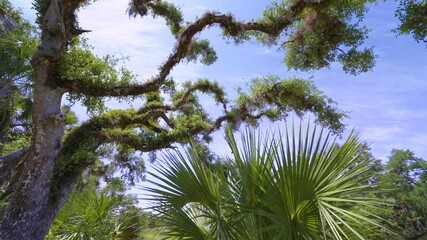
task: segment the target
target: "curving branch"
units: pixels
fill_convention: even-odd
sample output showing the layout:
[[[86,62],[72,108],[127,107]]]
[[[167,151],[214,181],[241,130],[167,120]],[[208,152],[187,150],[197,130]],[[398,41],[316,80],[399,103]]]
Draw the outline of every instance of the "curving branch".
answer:
[[[176,98],[172,104],[163,104],[159,102],[148,102],[138,110],[112,110],[100,116],[96,116],[76,129],[66,139],[64,143],[64,149],[70,148],[72,153],[77,146],[87,142],[97,142],[96,147],[105,142],[124,141],[136,148],[152,150],[156,147],[147,147],[147,142],[154,141],[159,150],[164,146],[155,141],[157,137],[166,137],[162,140],[167,145],[180,141],[188,135],[208,134],[220,128],[223,123],[227,122],[237,125],[242,122],[253,122],[265,116],[273,120],[280,120],[291,111],[295,111],[299,116],[308,111],[313,112],[317,117],[319,122],[337,132],[343,129],[341,118],[345,117],[345,113],[341,112],[334,107],[333,102],[314,87],[311,82],[298,79],[280,80],[276,77],[272,76],[263,79],[255,79],[250,93],[241,95],[229,111],[224,111],[224,115],[220,116],[214,120],[210,120],[202,118],[200,122],[187,121],[174,118],[170,119],[166,114],[179,112],[193,100],[189,97],[197,91],[212,94],[217,102],[222,103],[226,110],[228,103],[220,87],[215,83],[204,80],[188,84],[184,90],[174,93]],[[138,126],[150,132],[150,137],[145,139],[144,134],[134,134],[123,130],[138,128]],[[158,120],[162,120],[168,125],[168,129],[157,124]],[[129,140],[131,135],[135,137],[141,137],[140,141]]]
[[[306,111],[310,111],[317,115],[323,125],[328,125],[333,129],[345,115],[334,108],[327,97],[320,94],[309,82],[296,79],[276,83],[274,79],[267,79],[262,90],[258,89],[249,95],[242,95],[232,109],[214,120],[203,120],[199,122],[185,121],[176,122],[177,119],[169,119],[166,113],[180,111],[180,106],[186,106],[190,94],[197,90],[203,90],[203,84],[190,86],[181,93],[181,97],[173,105],[165,105],[158,103],[149,103],[137,110],[114,110],[93,118],[82,125],[67,137],[64,143],[64,149],[70,149],[72,153],[79,145],[87,147],[84,142],[96,142],[94,151],[101,144],[108,142],[117,142],[128,144],[137,149],[150,151],[168,146],[175,142],[180,142],[189,135],[208,134],[220,128],[225,121],[237,125],[241,122],[252,122],[265,116],[273,120],[281,119],[287,112],[294,111],[301,114]],[[142,127],[146,132],[139,133],[124,131],[138,127]],[[155,124],[160,118],[168,125],[168,129]],[[338,131],[339,127],[334,129]]]
[[[85,94],[89,96],[99,96],[97,97],[109,96],[113,97],[120,96],[136,96],[141,95],[158,90],[160,86],[164,82],[171,72],[173,68],[183,60],[189,53],[190,47],[194,40],[195,35],[207,28],[218,24],[229,36],[236,37],[242,36],[249,31],[254,31],[274,36],[279,35],[285,28],[290,27],[295,20],[298,14],[306,7],[314,4],[318,4],[323,1],[319,0],[317,1],[297,1],[290,7],[288,11],[284,14],[274,23],[256,22],[248,22],[246,23],[238,21],[230,14],[221,14],[214,12],[207,12],[197,20],[181,30],[177,36],[177,42],[172,52],[164,63],[159,67],[159,71],[157,75],[143,84],[137,84],[125,86],[117,86],[105,87],[88,83],[85,79],[69,79],[57,80],[54,84],[59,87],[63,88],[70,92]],[[134,11],[141,12],[141,14],[146,13],[146,8]],[[137,8],[139,5],[133,6]]]
[[[324,14],[320,14],[328,5],[332,5],[334,1],[322,0],[301,0],[293,1],[276,16],[269,16],[267,20],[262,20],[245,22],[239,21],[230,14],[223,14],[215,12],[207,12],[195,21],[186,26],[182,26],[182,18],[180,11],[172,4],[163,1],[143,0],[132,0],[128,11],[132,16],[137,14],[144,16],[151,10],[155,16],[163,16],[171,27],[177,40],[175,46],[167,59],[159,68],[158,74],[145,82],[140,84],[124,85],[118,83],[114,86],[103,86],[84,79],[68,79],[56,80],[55,85],[73,93],[78,93],[98,97],[121,97],[142,95],[159,90],[161,85],[165,83],[173,68],[183,60],[189,57],[195,59],[195,54],[204,54],[202,49],[209,48],[209,43],[194,54],[193,46],[198,40],[194,37],[207,28],[217,26],[223,29],[224,35],[240,41],[245,38],[248,34],[259,33],[267,35],[271,39],[275,39],[286,29],[293,29],[295,23],[306,21],[286,43],[292,43],[304,33],[312,31],[316,22],[321,18],[326,22],[332,21]],[[323,58],[326,53],[332,51],[343,51],[337,47],[339,43],[360,45],[360,41],[348,40],[340,36],[325,41],[330,41],[329,47],[320,52],[312,62],[302,62],[297,58],[293,57],[289,64],[297,68],[306,69],[311,67],[318,68],[326,66],[330,63]],[[360,61],[372,63],[374,56],[369,52],[354,52],[351,57]],[[373,66],[367,63],[356,66],[362,70],[343,69],[352,74],[356,74],[361,71],[366,71]],[[334,23],[326,26],[319,26],[320,30],[325,27],[324,31],[334,29]],[[302,51],[315,51],[323,46],[316,46],[311,49],[298,49]],[[302,17],[308,8],[310,13],[304,21]],[[344,65],[348,62],[347,58],[342,57],[337,60],[342,61]],[[336,20],[344,27],[347,26],[340,20]],[[351,30],[345,28],[339,31],[344,32]],[[362,30],[353,29],[363,35]]]
[[[213,12],[207,12],[200,18],[185,28],[178,36],[176,45],[172,53],[164,64],[159,68],[160,70],[157,76],[150,81],[154,84],[160,84],[164,81],[171,71],[180,61],[186,57],[189,47],[193,40],[195,35],[201,32],[208,27],[218,24],[223,29],[231,36],[235,37],[243,35],[248,31],[255,31],[271,35],[276,36],[284,29],[292,24],[295,18],[308,4],[303,1],[298,1],[289,9],[288,13],[283,16],[276,23],[267,23],[251,22],[245,23],[237,21],[231,14],[220,14]]]
[[[173,143],[187,143],[196,136],[206,137],[213,132],[221,128],[225,122],[235,127],[239,126],[242,122],[255,123],[262,117],[267,117],[273,121],[281,119],[286,116],[291,110],[300,114],[309,111],[314,113],[321,124],[339,132],[342,128],[341,119],[346,115],[333,107],[333,102],[321,93],[308,81],[298,79],[280,80],[273,76],[263,79],[254,79],[249,94],[242,94],[231,107],[229,111],[224,111],[223,115],[213,120],[207,118],[203,109],[199,109],[197,104],[191,104],[195,100],[191,96],[197,91],[211,93],[217,102],[223,103],[226,109],[228,103],[219,87],[213,83],[203,80],[185,85],[183,90],[175,93],[172,104],[167,105],[155,100],[147,103],[138,110],[113,110],[99,116],[95,116],[69,134],[64,141],[60,154],[55,163],[54,188],[60,188],[66,191],[68,184],[73,184],[83,171],[98,158],[96,151],[102,144],[113,143],[122,144],[143,152],[148,152],[168,148],[173,148]],[[167,117],[169,113],[178,114],[172,117]],[[187,110],[192,112],[189,117]],[[164,125],[158,122],[164,120]]]
[[[156,135],[158,136],[144,136],[144,134],[140,134],[128,133],[121,131],[104,131],[99,134],[99,138],[102,139],[102,144],[109,143],[118,143],[126,145],[131,147],[136,150],[143,152],[148,152],[162,149],[171,148],[175,148],[171,145],[178,140],[177,137],[173,137],[167,132],[163,132]]]
[[[68,147],[72,148],[72,152],[81,145],[87,149],[88,146],[92,146],[91,151],[95,151],[101,144],[110,143],[120,143],[130,146],[136,150],[144,152],[159,150],[165,148],[172,148],[173,143],[181,142],[182,143],[187,142],[194,136],[200,134],[209,134],[221,128],[222,124],[226,122],[235,122],[238,117],[242,122],[249,119],[254,120],[268,115],[265,111],[255,114],[250,113],[241,109],[234,109],[233,113],[229,113],[219,117],[215,120],[209,123],[191,123],[177,127],[172,124],[174,128],[168,129],[160,128],[150,129],[150,125],[149,120],[156,117],[165,118],[170,121],[165,115],[163,111],[154,111],[144,114],[140,114],[137,112],[130,114],[126,111],[115,111],[114,116],[106,116],[100,119],[93,121],[92,120],[84,124],[73,132],[64,142],[64,150]],[[153,132],[143,132],[125,131],[132,126],[140,126]],[[91,142],[95,144],[87,144],[84,142]]]
[[[226,94],[221,86],[216,82],[212,82],[206,79],[201,79],[196,82],[192,83],[188,83],[185,87],[185,89],[180,92],[174,94],[175,99],[178,95],[179,99],[175,100],[172,109],[178,109],[188,103],[191,97],[195,92],[199,92],[207,94],[212,95],[216,103],[221,104],[225,112],[227,109],[227,105],[228,101],[226,98]]]

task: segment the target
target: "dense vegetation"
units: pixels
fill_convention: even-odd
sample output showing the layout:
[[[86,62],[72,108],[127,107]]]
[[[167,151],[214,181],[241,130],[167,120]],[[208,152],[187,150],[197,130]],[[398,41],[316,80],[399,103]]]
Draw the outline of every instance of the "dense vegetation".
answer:
[[[325,0],[308,1],[294,0],[273,2],[265,8],[263,17],[248,22],[240,21],[232,14],[209,11],[190,22],[184,22],[182,12],[174,4],[159,0],[132,0],[129,4],[128,15],[163,17],[176,43],[168,58],[159,66],[157,74],[148,79],[141,79],[124,67],[119,67],[117,59],[111,56],[96,57],[81,36],[84,32],[77,20],[77,10],[93,2],[85,0],[36,0],[33,7],[37,12],[37,27],[27,22],[8,0],[0,0],[0,178],[1,204],[0,239],[23,239],[66,238],[75,239],[98,238],[120,239],[141,237],[145,229],[167,225],[161,234],[178,237],[195,233],[191,238],[232,239],[248,238],[259,239],[373,238],[399,239],[404,238],[420,239],[427,234],[426,162],[414,156],[411,151],[393,150],[388,163],[375,162],[365,148],[352,136],[341,146],[327,146],[314,135],[287,135],[283,141],[255,140],[249,136],[244,152],[239,151],[231,131],[243,124],[256,125],[263,117],[275,121],[284,120],[291,111],[301,116],[310,111],[316,118],[315,122],[335,134],[343,133],[345,113],[338,109],[333,100],[326,96],[309,81],[296,77],[288,79],[272,76],[253,78],[235,99],[229,99],[219,83],[202,78],[180,84],[170,77],[171,70],[181,62],[196,61],[209,66],[218,58],[208,40],[197,38],[208,27],[220,27],[224,38],[238,44],[251,39],[261,44],[281,46],[287,67],[304,71],[325,68],[336,62],[340,64],[344,72],[355,75],[365,72],[374,67],[375,59],[372,49],[363,45],[368,31],[361,23],[369,3],[376,0],[333,1]],[[160,215],[155,217],[135,207],[134,199],[124,194],[124,189],[142,179],[145,166],[140,153],[173,148],[177,144],[191,143],[198,148],[189,151],[187,156],[167,154],[166,168],[158,167],[160,188],[150,190],[161,200],[156,208]],[[416,41],[427,41],[426,0],[401,0],[396,15],[402,23],[394,30],[400,34],[411,34]],[[205,144],[211,140],[211,133],[226,127],[234,158],[221,161],[205,161],[212,157]],[[108,97],[126,101],[141,100],[141,107],[109,111],[103,103]],[[199,101],[200,92],[209,95],[223,109],[220,116],[212,116]],[[88,110],[88,120],[80,123],[68,105],[79,101]],[[181,182],[205,195],[171,196]],[[202,174],[192,180],[188,173]],[[315,164],[329,167],[321,170]],[[61,102],[65,94],[68,102]],[[205,185],[197,185],[202,178]],[[148,225],[148,218],[155,219]]]
[[[169,239],[178,239],[183,236],[192,239],[425,239],[427,232],[427,200],[427,161],[416,157],[410,150],[392,150],[388,162],[384,164],[372,157],[366,144],[362,143],[353,133],[342,145],[335,144],[327,133],[319,134],[314,130],[300,128],[273,139],[273,134],[262,134],[247,130],[239,144],[231,130],[227,129],[227,141],[233,153],[231,157],[208,165],[203,161],[208,157],[194,145],[184,153],[168,153],[152,174],[154,187],[146,188],[151,195],[155,210],[161,214],[158,224],[163,235]]]

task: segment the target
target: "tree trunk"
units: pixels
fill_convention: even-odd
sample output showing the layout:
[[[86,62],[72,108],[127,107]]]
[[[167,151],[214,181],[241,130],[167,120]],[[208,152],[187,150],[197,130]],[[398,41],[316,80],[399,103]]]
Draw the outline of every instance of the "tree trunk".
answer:
[[[64,2],[60,1],[52,1],[50,6],[45,15],[42,25],[42,37],[40,45],[32,60],[32,65],[35,72],[34,85],[33,132],[32,143],[29,152],[24,160],[24,167],[12,194],[4,215],[0,223],[0,239],[15,240],[33,240],[44,239],[52,223],[63,204],[67,200],[75,182],[69,182],[65,188],[61,187],[61,191],[52,191],[52,177],[54,173],[55,162],[61,149],[64,127],[64,120],[61,114],[61,99],[64,92],[63,89],[55,88],[52,83],[56,76],[55,71],[58,66],[58,59],[64,51],[66,41],[64,31],[58,31],[58,26],[62,21],[58,8],[59,3],[60,10]]]
[[[47,233],[51,224],[59,210],[59,206],[53,206],[49,204],[51,188],[50,187],[55,161],[61,146],[63,131],[63,121],[54,116],[60,116],[60,108],[62,93],[57,90],[51,89],[46,83],[48,68],[48,64],[43,64],[37,72],[36,87],[34,91],[34,114],[33,118],[34,130],[34,134],[30,151],[24,163],[24,167],[18,183],[15,188],[2,220],[0,228],[0,239],[14,239],[18,240],[31,239],[43,239]]]

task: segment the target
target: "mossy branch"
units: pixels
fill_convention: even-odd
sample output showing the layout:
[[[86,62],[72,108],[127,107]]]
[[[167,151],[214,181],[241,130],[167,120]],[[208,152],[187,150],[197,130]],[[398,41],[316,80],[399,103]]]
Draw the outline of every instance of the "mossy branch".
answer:
[[[234,105],[230,106],[230,110],[226,111],[228,103],[219,86],[206,80],[201,80],[193,84],[187,84],[183,91],[177,92],[175,102],[169,105],[158,102],[148,102],[138,110],[113,110],[101,115],[94,117],[76,129],[65,139],[62,154],[71,157],[79,146],[89,151],[95,151],[100,144],[115,142],[122,144],[127,144],[136,149],[143,151],[152,151],[168,147],[177,142],[187,142],[192,136],[207,135],[218,129],[226,122],[235,126],[244,122],[252,124],[256,124],[260,118],[265,117],[273,121],[284,119],[290,111],[295,111],[299,116],[309,111],[317,115],[317,121],[323,125],[338,133],[343,130],[342,118],[346,116],[344,112],[337,110],[333,101],[317,90],[311,82],[298,79],[281,80],[273,76],[258,78],[253,80],[248,93],[241,93]],[[192,110],[184,109],[192,106],[191,95],[196,91],[200,91],[214,94],[216,101],[223,104],[224,114],[212,120],[206,117],[204,111],[196,108]],[[163,120],[168,126],[161,126],[158,121]],[[188,115],[189,110],[192,114]],[[167,114],[171,114],[168,118]]]
[[[57,80],[55,84],[58,87],[66,89],[69,92],[87,95],[87,96],[102,97],[118,97],[137,96],[156,91],[159,89],[159,85],[157,85],[151,81],[139,84],[132,84],[111,86],[98,84],[94,84],[89,81],[85,79],[63,79],[61,80]]]
[[[272,44],[282,35],[289,37],[289,41],[281,47],[288,49],[286,60],[288,67],[305,70],[316,69],[329,66],[330,62],[341,61],[345,71],[354,75],[369,70],[374,66],[375,58],[371,49],[366,48],[362,51],[356,50],[366,37],[367,30],[349,22],[353,17],[360,18],[365,10],[364,4],[373,0],[359,0],[341,5],[332,1],[323,0],[309,1],[291,1],[284,5],[272,6],[265,11],[264,18],[254,21],[245,22],[239,21],[231,14],[223,14],[215,12],[207,12],[195,21],[184,26],[181,11],[172,4],[158,0],[132,0],[128,10],[130,15],[138,15],[145,16],[150,10],[154,16],[164,16],[177,40],[174,48],[168,58],[160,67],[157,75],[143,83],[123,85],[119,84],[104,86],[90,83],[89,79],[79,78],[66,78],[58,81],[56,85],[74,93],[97,97],[108,96],[117,97],[141,95],[158,89],[163,85],[175,66],[184,60],[196,60],[198,55],[203,55],[202,62],[209,64],[215,61],[217,57],[215,52],[207,40],[196,40],[195,36],[207,28],[217,26],[223,29],[223,34],[239,42],[251,35],[257,36],[263,43]],[[341,45],[350,50],[344,54],[339,51]]]
[[[237,21],[231,14],[220,14],[213,12],[208,12],[194,22],[185,27],[181,26],[179,27],[174,25],[174,33],[177,37],[177,42],[174,49],[165,62],[160,66],[158,75],[153,78],[145,84],[152,86],[160,86],[169,75],[172,69],[185,58],[190,54],[195,54],[190,47],[195,44],[194,36],[207,28],[217,24],[229,35],[235,37],[243,36],[246,31],[257,31],[273,35],[278,35],[284,28],[288,27],[292,24],[295,17],[307,4],[302,1],[297,1],[285,16],[275,23],[268,23],[250,22],[246,23]],[[168,21],[175,24],[180,24],[182,21],[179,14],[170,14],[170,12],[176,12],[179,10],[171,5],[163,6],[161,12],[157,11],[158,5],[167,4],[161,1],[144,1],[136,0],[131,2],[129,11],[131,15],[139,14],[143,16],[147,14],[148,9],[153,8],[154,14],[165,16]],[[199,51],[205,54],[205,61],[210,64],[217,56],[206,49],[210,49],[209,45],[205,43],[202,49],[207,51]]]

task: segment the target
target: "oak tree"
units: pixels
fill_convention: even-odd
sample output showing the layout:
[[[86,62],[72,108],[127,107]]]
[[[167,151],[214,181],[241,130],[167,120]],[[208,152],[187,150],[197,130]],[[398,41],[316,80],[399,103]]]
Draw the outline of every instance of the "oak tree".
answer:
[[[0,223],[0,239],[43,239],[59,211],[69,197],[81,176],[97,162],[105,146],[114,146],[122,156],[111,160],[132,172],[142,161],[131,157],[133,151],[148,152],[172,147],[175,143],[185,143],[195,138],[208,142],[210,134],[227,124],[237,127],[242,123],[256,124],[263,117],[274,121],[283,119],[293,110],[299,115],[311,111],[316,117],[316,121],[336,132],[343,130],[342,118],[346,115],[337,109],[333,102],[310,82],[299,78],[283,79],[273,76],[252,79],[247,90],[233,100],[228,99],[222,87],[217,83],[204,78],[178,85],[170,76],[172,69],[182,62],[197,60],[204,64],[212,64],[218,57],[207,39],[199,39],[198,34],[210,27],[220,27],[223,31],[223,36],[237,44],[252,39],[263,44],[280,46],[284,53],[287,67],[306,70],[328,67],[332,62],[340,62],[345,72],[355,74],[369,70],[374,64],[374,56],[371,48],[364,48],[362,45],[368,30],[359,24],[366,10],[366,4],[375,0],[334,1],[330,0],[291,0],[274,2],[266,7],[263,17],[250,21],[241,21],[233,14],[208,11],[191,22],[184,22],[182,12],[174,4],[161,0],[131,0],[127,12],[131,16],[159,16],[164,18],[176,43],[170,54],[159,67],[156,75],[147,79],[140,79],[125,68],[118,68],[116,60],[108,56],[101,58],[95,56],[79,37],[87,31],[80,27],[77,18],[77,10],[93,2],[89,0],[37,0],[33,2],[37,13],[39,37],[37,50],[31,56],[30,96],[32,101],[30,143],[23,148],[0,158],[1,168],[7,165],[13,174],[12,178],[7,180],[11,190],[8,203]],[[91,113],[88,120],[71,128],[65,128],[67,117],[61,109],[65,93],[71,101],[80,101]],[[102,107],[104,98],[115,98],[123,100],[140,99],[142,104],[134,109],[107,110]],[[209,94],[222,109],[221,116],[211,116],[197,99],[199,93]]]
[[[378,193],[378,196],[392,204],[376,213],[391,223],[390,228],[398,234],[396,235],[387,235],[385,232],[381,238],[392,239],[425,239],[427,235],[427,203],[426,199],[427,191],[427,161],[421,158],[415,156],[413,152],[409,150],[403,150],[393,149],[387,163],[382,165],[382,169],[378,169],[377,175],[380,189],[387,190]]]

